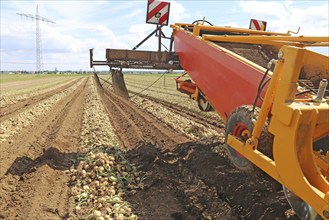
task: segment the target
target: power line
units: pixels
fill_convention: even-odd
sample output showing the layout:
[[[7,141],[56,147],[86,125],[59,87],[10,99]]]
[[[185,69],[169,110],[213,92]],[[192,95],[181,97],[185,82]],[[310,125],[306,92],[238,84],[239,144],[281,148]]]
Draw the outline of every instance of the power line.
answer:
[[[23,13],[15,13],[18,15],[28,18],[35,19],[36,23],[36,73],[41,73],[42,69],[42,52],[41,35],[41,31],[39,22],[40,20],[49,24],[55,24],[55,22],[51,20],[46,18],[39,15],[38,8],[38,4],[36,7],[36,13],[35,15]]]

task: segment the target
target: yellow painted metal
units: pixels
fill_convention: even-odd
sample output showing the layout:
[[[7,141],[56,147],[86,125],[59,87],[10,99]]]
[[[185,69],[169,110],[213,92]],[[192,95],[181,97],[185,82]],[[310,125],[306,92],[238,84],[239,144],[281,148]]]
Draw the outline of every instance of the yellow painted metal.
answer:
[[[293,111],[291,123],[288,125],[284,123],[280,119],[281,116],[279,112],[273,113],[273,117],[271,120],[270,131],[275,137],[273,147],[273,151],[276,164],[276,169],[280,175],[281,183],[293,191],[297,195],[305,201],[319,213],[324,218],[324,211],[329,211],[329,201],[325,199],[325,196],[328,192],[329,187],[328,183],[322,175],[317,165],[313,155],[312,142],[312,133],[316,124],[317,118],[317,108],[310,108],[307,106],[302,107],[297,105],[291,105],[287,104],[286,106],[283,105],[279,108],[292,108]]]
[[[316,141],[320,139],[321,138],[325,137],[328,132],[329,129],[329,125],[324,123],[319,123],[316,127],[314,131],[314,141]],[[322,117],[320,118],[324,118],[326,117]]]
[[[276,162],[265,155],[256,149],[251,145],[250,144],[241,142],[240,140],[233,136],[234,135],[229,134],[227,139],[227,143],[228,145],[236,150],[250,161],[269,175],[273,178],[277,180],[278,182],[283,183],[279,180],[281,180],[278,170],[276,168]]]
[[[329,152],[328,152],[324,155],[323,155],[316,151],[314,151],[314,155],[315,157],[316,163],[321,170],[321,173],[324,175],[327,180],[328,182],[329,180],[329,165],[328,167],[329,159]]]
[[[176,29],[187,27],[193,27],[194,29],[194,35],[199,35],[201,30],[212,31],[222,32],[233,33],[242,33],[256,35],[273,35],[286,36],[290,36],[290,33],[284,33],[276,32],[264,31],[254,30],[242,28],[238,28],[219,26],[198,25],[194,25],[183,23],[176,23],[175,25],[171,25],[171,28]]]
[[[249,130],[244,130],[241,135],[241,137],[249,137],[247,138],[251,137],[251,134]]]
[[[329,212],[329,184],[326,178],[328,175],[328,160],[323,160],[319,161],[319,157],[313,153],[313,141],[329,134],[329,102],[315,103],[310,100],[299,102],[295,97],[297,90],[298,83],[298,78],[304,63],[308,60],[313,60],[315,67],[320,66],[326,67],[322,70],[328,72],[329,66],[324,66],[325,63],[316,63],[319,62],[328,62],[328,57],[323,60],[323,55],[308,51],[305,49],[288,46],[282,46],[281,51],[282,59],[278,60],[262,106],[251,137],[244,144],[232,135],[228,136],[228,144],[244,156],[279,182],[283,184],[311,206],[316,212],[324,218],[325,218],[324,212]],[[257,146],[259,137],[269,111],[272,106],[269,130],[274,136],[273,150],[274,160],[272,160],[258,151]]]
[[[195,25],[188,23],[175,23],[175,25],[170,25],[171,28],[178,27],[176,28],[187,27],[191,27],[195,26]]]
[[[203,35],[201,39],[211,41],[225,42],[248,43],[254,44],[277,45],[289,45],[302,47],[303,46],[329,46],[329,37],[314,37],[296,36],[298,37],[290,36],[237,36],[225,35],[221,36],[213,35]]]
[[[248,141],[248,142],[253,148],[257,148],[258,140],[261,134],[264,125],[267,119],[267,115],[269,114],[275,95],[276,90],[280,76],[281,73],[282,75],[282,65],[277,65],[276,67],[276,71],[274,71],[271,77],[271,82],[267,90],[262,106],[262,108],[260,109],[257,121],[253,130],[252,136]],[[276,62],[276,63],[281,62],[283,61],[281,60],[277,61]]]

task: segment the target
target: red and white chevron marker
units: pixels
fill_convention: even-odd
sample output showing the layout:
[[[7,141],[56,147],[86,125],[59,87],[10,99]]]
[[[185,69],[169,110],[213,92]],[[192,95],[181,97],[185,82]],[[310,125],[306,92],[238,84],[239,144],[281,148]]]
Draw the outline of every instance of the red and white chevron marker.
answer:
[[[258,30],[265,31],[266,29],[267,22],[259,20],[253,19],[252,20],[251,18],[250,23],[249,29],[256,30]]]
[[[147,14],[146,19],[146,23],[156,24],[163,25],[168,25],[169,19],[170,3],[168,2],[164,2],[153,0],[148,0]]]

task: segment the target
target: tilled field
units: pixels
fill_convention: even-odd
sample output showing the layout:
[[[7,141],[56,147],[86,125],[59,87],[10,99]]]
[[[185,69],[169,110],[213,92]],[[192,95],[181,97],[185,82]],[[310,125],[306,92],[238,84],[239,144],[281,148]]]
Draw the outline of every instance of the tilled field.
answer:
[[[268,177],[262,174],[250,175],[240,172],[230,165],[225,153],[224,144],[224,124],[214,112],[200,114],[194,102],[176,91],[174,83],[167,79],[165,86],[155,84],[145,92],[139,93],[148,83],[145,76],[141,76],[140,82],[135,75],[126,77],[127,84],[131,97],[129,101],[121,99],[112,93],[109,85],[100,79],[103,88],[93,76],[72,78],[57,82],[44,82],[45,86],[33,90],[36,84],[24,82],[25,87],[21,91],[16,89],[18,83],[1,83],[0,142],[1,146],[0,159],[0,219],[236,219],[296,219],[287,202],[280,187]],[[151,77],[150,82],[155,80]]]

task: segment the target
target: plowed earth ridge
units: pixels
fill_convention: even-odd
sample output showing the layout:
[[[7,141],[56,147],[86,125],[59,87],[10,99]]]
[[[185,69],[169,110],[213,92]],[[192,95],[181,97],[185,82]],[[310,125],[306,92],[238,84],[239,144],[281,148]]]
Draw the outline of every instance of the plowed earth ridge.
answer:
[[[144,99],[149,100],[158,104],[160,104],[174,112],[174,113],[182,116],[200,124],[201,124],[218,132],[224,132],[224,127],[225,127],[222,121],[221,120],[217,120],[217,121],[211,118],[207,118],[203,117],[199,114],[198,113],[191,110],[192,109],[187,109],[182,107],[178,107],[168,102],[148,96],[139,94],[138,96]]]
[[[31,108],[24,108],[24,111],[14,110],[12,111],[14,112],[8,120],[3,120],[1,117],[1,124],[0,143],[6,141],[12,142],[11,137],[16,133],[20,131],[21,129],[33,124],[34,119],[41,115],[46,113],[50,108],[58,102],[64,97],[68,94],[72,93],[81,83],[80,81],[74,84],[73,84],[64,91],[59,91],[54,95],[49,95],[41,100],[35,105],[32,104]],[[19,109],[21,106],[15,106]],[[33,99],[31,102],[33,103]],[[30,104],[25,104],[28,105]]]
[[[56,89],[45,92],[40,94],[35,94],[37,95],[27,98],[18,100],[20,101],[16,103],[10,103],[2,107],[0,113],[0,121],[4,121],[9,118],[16,114],[17,112],[21,112],[37,103],[50,97],[64,90],[65,90],[75,84],[77,80],[74,80],[74,81],[60,87]]]
[[[70,189],[67,185],[68,177],[63,174],[63,170],[69,169],[72,164],[71,159],[76,158],[78,150],[80,138],[81,123],[83,115],[83,103],[86,90],[87,79],[84,79],[82,83],[71,93],[57,103],[50,109],[48,109],[47,114],[36,119],[35,125],[25,129],[21,133],[16,136],[16,140],[10,144],[6,143],[1,145],[1,204],[0,202],[1,217],[5,219],[63,219],[68,215],[70,207],[69,201]]]
[[[144,98],[138,97],[135,96],[132,100],[132,102],[142,109],[146,111],[155,117],[160,121],[165,124],[169,126],[173,129],[185,134],[191,138],[192,140],[196,140],[204,138],[208,138],[218,136],[222,133],[218,132],[219,128],[214,129],[202,120],[198,120],[198,118],[194,118],[194,121],[191,116],[183,111],[179,112],[174,110],[174,109],[149,100]],[[177,123],[179,120],[179,126]]]
[[[183,134],[176,133],[172,130],[158,123],[158,121],[151,116],[142,111],[128,101],[116,96],[105,90],[104,89],[103,100],[109,115],[120,139],[123,145],[127,149],[132,149],[136,147],[141,142],[156,144],[163,148],[172,148],[179,143],[184,143],[190,140]]]
[[[50,83],[48,79],[41,80],[41,82],[38,80],[29,80],[26,86],[29,86],[27,87],[21,87],[17,88],[9,86],[12,83],[2,83],[5,85],[1,85],[0,104],[1,107],[3,107],[11,105],[24,100],[32,98],[41,94],[47,92],[54,90],[62,86],[64,86],[76,80],[76,77],[72,78],[63,78],[65,79],[60,78],[58,79],[53,77]],[[17,84],[17,82],[14,83]]]
[[[131,95],[131,101],[138,105],[138,107],[139,107],[147,111],[148,109],[147,107],[143,108],[143,105],[147,104],[143,102],[145,102],[149,103],[150,101],[156,103],[154,104],[159,104],[175,114],[178,115],[183,116],[181,117],[186,118],[190,121],[192,121],[200,124],[207,128],[209,128],[220,133],[224,132],[223,128],[225,127],[224,123],[223,122],[219,117],[215,119],[214,117],[205,117],[198,112],[195,111],[191,109],[185,108],[181,106],[178,106],[168,101],[166,101],[147,95],[142,94],[128,90]],[[109,84],[111,87],[111,83],[107,82],[105,83]],[[135,99],[139,99],[136,97],[141,97],[138,101]],[[100,77],[101,81],[105,81],[105,80],[101,78]],[[107,89],[108,87],[103,86]],[[186,94],[185,97],[186,99]]]

